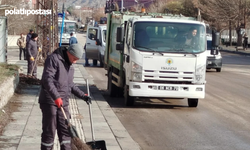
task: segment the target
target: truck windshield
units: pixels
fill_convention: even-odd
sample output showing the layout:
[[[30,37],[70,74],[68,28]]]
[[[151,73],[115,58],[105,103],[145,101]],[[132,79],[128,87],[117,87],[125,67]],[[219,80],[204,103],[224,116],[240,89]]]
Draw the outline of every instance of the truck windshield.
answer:
[[[69,34],[73,32],[76,32],[77,26],[78,25],[74,22],[64,22],[63,34],[64,33],[68,33]],[[60,20],[58,23],[58,28],[59,34],[61,31],[62,22]]]
[[[150,51],[164,53],[198,53],[202,52],[206,50],[206,31],[204,26],[200,24],[180,23],[155,22],[138,22],[134,24],[133,31],[133,48],[137,49],[141,51]]]

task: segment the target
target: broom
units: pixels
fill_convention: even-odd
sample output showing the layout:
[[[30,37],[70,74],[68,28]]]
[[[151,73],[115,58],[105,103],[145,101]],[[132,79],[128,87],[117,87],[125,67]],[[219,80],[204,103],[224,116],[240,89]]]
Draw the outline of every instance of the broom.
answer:
[[[61,109],[65,118],[65,122],[67,126],[67,128],[71,137],[71,149],[74,150],[91,150],[91,148],[80,139],[75,127],[75,126],[72,125],[68,120],[64,111],[63,107],[61,107]]]

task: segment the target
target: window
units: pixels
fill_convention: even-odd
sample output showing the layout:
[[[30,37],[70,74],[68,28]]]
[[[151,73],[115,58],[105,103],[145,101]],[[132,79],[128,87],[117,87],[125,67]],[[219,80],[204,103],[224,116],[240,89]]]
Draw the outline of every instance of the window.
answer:
[[[206,35],[205,26],[200,24],[182,23],[160,22],[136,22],[133,27],[133,47],[141,51],[165,52],[176,53],[199,53],[205,51],[206,47]]]
[[[64,22],[63,33],[68,33],[69,34],[73,32],[76,32],[77,26],[78,25],[74,22]],[[58,23],[58,30],[60,34],[61,31],[62,23],[60,20]]]
[[[92,40],[96,40],[97,38],[97,29],[89,29],[88,32],[88,38]]]
[[[127,35],[126,39],[126,43],[129,45],[130,44],[131,34],[131,29],[130,25],[131,27],[131,22],[128,22],[126,28],[126,32],[127,30],[126,35]]]
[[[106,44],[106,30],[103,30],[103,40]]]

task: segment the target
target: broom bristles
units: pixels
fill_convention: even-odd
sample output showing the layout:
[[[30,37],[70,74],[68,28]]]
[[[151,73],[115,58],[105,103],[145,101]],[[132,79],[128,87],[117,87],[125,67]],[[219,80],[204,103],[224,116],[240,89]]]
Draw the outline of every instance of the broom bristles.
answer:
[[[89,146],[80,139],[76,137],[72,138],[71,139],[71,149],[74,150],[92,150]]]

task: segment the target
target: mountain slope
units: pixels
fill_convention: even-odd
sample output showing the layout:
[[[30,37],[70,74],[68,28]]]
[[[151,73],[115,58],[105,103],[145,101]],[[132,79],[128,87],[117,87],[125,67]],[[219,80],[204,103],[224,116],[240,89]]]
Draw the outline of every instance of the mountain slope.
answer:
[[[61,7],[63,3],[64,3],[64,4],[66,8],[70,6],[75,6],[90,7],[103,7],[105,4],[106,0],[58,0],[58,7]]]

